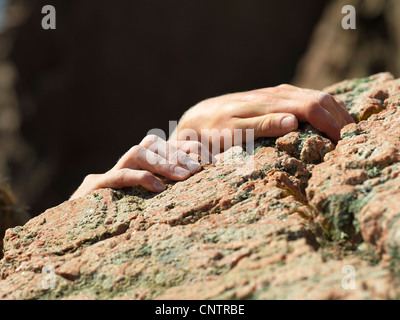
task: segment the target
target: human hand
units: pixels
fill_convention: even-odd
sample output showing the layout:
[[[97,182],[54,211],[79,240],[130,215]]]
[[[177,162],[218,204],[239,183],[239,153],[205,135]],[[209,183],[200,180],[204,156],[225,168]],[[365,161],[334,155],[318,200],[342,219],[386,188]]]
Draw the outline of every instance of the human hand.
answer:
[[[154,135],[149,135],[138,145],[133,147],[125,154],[121,158],[113,168],[104,174],[94,174],[88,175],[80,186],[72,196],[70,200],[85,196],[95,190],[103,188],[113,188],[117,189],[126,187],[141,186],[148,190],[155,192],[162,192],[166,187],[163,181],[153,174],[157,174],[175,181],[180,181],[186,179],[201,169],[201,164],[193,158],[201,156],[207,163],[214,160],[211,155],[198,141],[174,141],[168,142]]]
[[[239,93],[230,94],[206,100],[201,102],[187,111],[181,119],[175,132],[171,135],[170,140],[185,140],[185,129],[190,129],[195,131],[198,137],[198,141],[213,141],[211,129],[216,129],[220,132],[226,128],[232,132],[236,129],[242,130],[244,134],[246,129],[254,129],[254,139],[262,137],[276,137],[284,135],[297,129],[299,122],[307,122],[317,129],[325,134],[336,143],[340,140],[340,130],[346,125],[354,122],[343,102],[324,92],[299,88],[289,85],[280,85],[280,86]],[[241,142],[246,142],[246,137],[243,133]],[[202,133],[202,129],[207,129],[206,133]],[[224,150],[223,143],[220,150]],[[204,134],[209,135],[205,138]]]

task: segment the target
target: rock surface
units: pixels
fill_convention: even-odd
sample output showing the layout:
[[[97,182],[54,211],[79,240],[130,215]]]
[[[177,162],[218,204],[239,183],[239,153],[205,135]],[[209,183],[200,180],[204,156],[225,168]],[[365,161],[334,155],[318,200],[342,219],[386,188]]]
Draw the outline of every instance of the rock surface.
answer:
[[[248,156],[238,147],[221,156],[221,161],[215,165],[204,166],[203,171],[183,182],[170,183],[167,190],[158,195],[139,189],[114,190],[106,189],[97,191],[84,198],[66,202],[39,215],[23,226],[7,230],[4,242],[4,256],[0,263],[0,298],[5,299],[393,299],[400,298],[400,206],[400,81],[385,73],[366,78],[346,81],[325,89],[344,101],[358,123],[343,128],[342,139],[337,146],[309,126],[278,139],[258,140],[254,156]],[[354,270],[354,278],[349,278],[348,270]]]
[[[18,207],[15,199],[12,193],[8,187],[0,183],[0,248],[4,247],[3,246],[3,238],[6,230],[9,228],[26,223],[29,219],[29,216],[24,209]],[[4,257],[2,251],[0,251],[0,258]]]

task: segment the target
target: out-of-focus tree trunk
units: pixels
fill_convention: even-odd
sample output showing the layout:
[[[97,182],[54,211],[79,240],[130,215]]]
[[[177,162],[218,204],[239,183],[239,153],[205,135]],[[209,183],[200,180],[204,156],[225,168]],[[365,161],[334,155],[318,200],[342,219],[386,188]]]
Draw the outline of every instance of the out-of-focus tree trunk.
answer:
[[[398,77],[400,73],[400,0],[365,0],[361,1],[351,0],[334,0],[327,7],[314,33],[308,50],[298,66],[297,74],[291,83],[299,86],[317,89],[321,89],[331,84],[348,78],[361,77],[384,71],[389,71]],[[357,25],[356,30],[344,30],[341,23],[343,18],[342,9],[346,5],[353,5],[357,12]]]

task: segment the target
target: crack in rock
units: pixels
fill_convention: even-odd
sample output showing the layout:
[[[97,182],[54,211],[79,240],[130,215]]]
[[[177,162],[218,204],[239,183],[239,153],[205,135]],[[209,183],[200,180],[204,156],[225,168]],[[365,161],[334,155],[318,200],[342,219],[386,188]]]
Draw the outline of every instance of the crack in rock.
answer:
[[[324,90],[343,100],[357,123],[342,128],[342,139],[336,147],[322,134],[304,123],[297,131],[279,138],[267,138],[256,141],[254,155],[247,155],[238,147],[225,154],[216,165],[204,166],[203,170],[185,181],[168,184],[168,189],[159,195],[138,188],[119,190],[99,190],[84,198],[66,202],[29,221],[26,225],[8,230],[4,242],[4,257],[0,262],[0,298],[5,299],[155,299],[298,299],[309,294],[316,298],[334,297],[340,299],[383,299],[400,297],[400,213],[398,209],[400,169],[400,82],[386,73],[361,79],[347,80]],[[359,286],[354,290],[341,290],[343,264],[356,267]],[[47,275],[41,272],[45,266],[52,266],[55,271],[56,290],[43,290],[41,284]]]

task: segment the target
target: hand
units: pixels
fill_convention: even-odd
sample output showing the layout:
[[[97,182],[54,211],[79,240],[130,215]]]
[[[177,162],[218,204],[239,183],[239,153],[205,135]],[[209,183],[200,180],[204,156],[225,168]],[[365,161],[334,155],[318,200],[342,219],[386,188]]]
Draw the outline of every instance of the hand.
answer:
[[[262,137],[276,137],[284,135],[298,128],[298,122],[307,122],[317,129],[325,134],[336,143],[340,140],[340,130],[346,125],[354,122],[343,102],[324,92],[298,88],[290,85],[281,85],[276,87],[256,90],[248,92],[230,94],[206,100],[198,104],[187,111],[179,122],[177,129],[170,137],[171,141],[187,139],[184,129],[191,129],[195,131],[199,141],[213,141],[212,132],[201,133],[202,129],[216,129],[221,131],[227,128],[232,135],[235,128],[244,131],[248,129],[254,129],[254,139]],[[241,143],[247,141],[244,133]],[[222,143],[221,150],[231,145],[226,146]]]
[[[212,157],[204,147],[199,142],[193,141],[187,141],[167,142],[155,135],[149,135],[138,145],[131,148],[117,163],[111,170],[104,174],[93,174],[86,177],[81,185],[73,195],[70,200],[82,197],[97,189],[106,188],[115,188],[115,189],[140,185],[146,189],[155,192],[162,192],[166,187],[163,181],[153,174],[157,174],[175,181],[180,181],[186,179],[201,169],[201,165],[197,160],[200,155],[207,162],[214,161]],[[194,156],[197,158],[195,161]]]

